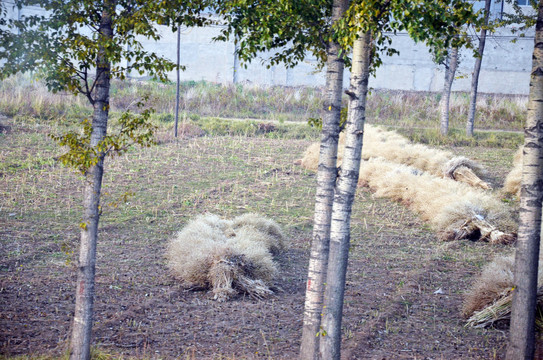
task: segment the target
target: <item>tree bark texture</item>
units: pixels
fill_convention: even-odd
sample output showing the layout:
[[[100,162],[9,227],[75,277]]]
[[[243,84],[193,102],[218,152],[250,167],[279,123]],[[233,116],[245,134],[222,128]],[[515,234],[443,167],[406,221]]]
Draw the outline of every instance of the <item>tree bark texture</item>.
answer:
[[[236,84],[239,82],[239,59],[238,52],[239,48],[238,45],[238,41],[236,37],[234,44],[234,55],[233,74],[233,83]]]
[[[357,188],[360,167],[364,128],[366,100],[368,89],[370,58],[372,45],[370,32],[360,33],[353,46],[353,64],[351,72],[350,89],[346,92],[350,96],[349,103],[349,110],[346,128],[346,141],[343,161],[335,192],[332,213],[329,256],[323,312],[322,327],[325,334],[321,339],[320,344],[321,359],[340,360],[341,328],[345,283],[350,242],[350,223],[352,206]]]
[[[307,281],[302,336],[300,352],[300,359],[307,360],[318,359],[320,325],[324,287],[328,257],[330,227],[334,189],[337,176],[337,153],[343,81],[344,61],[339,55],[340,47],[338,43],[330,42],[327,49],[326,96],[324,107],[323,122],[317,179],[316,199],[313,230]],[[333,0],[332,22],[340,19],[348,7],[348,0]]]
[[[543,0],[539,0],[539,5],[534,48],[527,121],[525,128],[525,140],[523,154],[523,170],[521,187],[519,221],[519,231],[516,249],[513,298],[509,340],[506,356],[507,360],[533,359],[534,355],[535,331],[535,320],[537,293],[537,281],[540,244],[543,191]]]
[[[445,81],[442,95],[441,100],[440,109],[441,113],[440,124],[440,130],[441,134],[445,136],[448,134],[449,122],[449,109],[451,90],[455,75],[458,63],[458,48],[451,48],[448,55],[448,59],[445,72]]]
[[[478,84],[483,55],[485,46],[487,29],[486,28],[489,22],[491,0],[485,0],[484,26],[480,31],[478,52],[479,56],[475,59],[474,72],[473,70],[471,85],[470,102],[466,127],[466,134],[471,137],[473,136],[475,116],[476,112],[476,105],[478,89]]]
[[[100,214],[100,199],[103,171],[103,165],[105,154],[102,150],[98,149],[98,163],[90,167],[87,173],[84,194],[84,212],[81,230],[75,310],[70,348],[70,359],[85,360],[90,358],[91,333],[93,320],[93,306],[95,283],[96,246],[98,234],[98,226]],[[106,137],[109,107],[110,75],[110,63],[107,57],[104,42],[112,39],[112,20],[111,15],[115,5],[107,1],[102,15],[99,30],[101,41],[97,59],[95,101],[93,105],[92,130],[90,144],[94,149]]]
[[[181,24],[179,24],[179,27],[177,33],[177,51],[176,66],[177,64],[176,73],[176,96],[175,119],[175,124],[174,137],[177,138],[178,136],[178,125],[179,113],[180,91],[180,48],[181,28]]]

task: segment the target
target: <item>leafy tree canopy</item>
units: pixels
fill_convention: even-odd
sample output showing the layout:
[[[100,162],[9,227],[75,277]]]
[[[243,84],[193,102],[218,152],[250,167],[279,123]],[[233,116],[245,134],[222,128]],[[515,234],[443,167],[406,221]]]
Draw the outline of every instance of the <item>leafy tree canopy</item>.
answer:
[[[270,66],[283,62],[288,66],[294,66],[301,61],[309,54],[317,58],[321,67],[325,63],[327,46],[331,40],[337,40],[342,46],[344,55],[348,53],[360,30],[372,32],[375,46],[375,52],[372,63],[375,68],[381,64],[380,54],[392,55],[398,51],[391,47],[392,40],[391,36],[399,31],[406,31],[415,41],[424,42],[433,49],[440,49],[467,44],[466,36],[461,36],[461,26],[480,23],[480,18],[473,8],[472,2],[464,0],[357,0],[352,2],[343,19],[335,24],[331,23],[332,0],[286,0],[282,1],[270,0],[219,0],[215,5],[218,13],[225,18],[226,27],[217,40],[226,40],[233,36],[239,45],[238,55],[245,62],[249,62],[257,56],[259,52],[272,51],[269,61]],[[348,65],[350,59],[344,56]]]
[[[504,13],[502,19],[498,22],[498,26],[510,26],[510,29],[520,37],[525,37],[527,31],[534,28],[537,20],[538,0],[529,0],[529,8],[520,6],[516,0],[504,0],[512,6],[513,12],[511,13]]]
[[[104,47],[106,57],[112,65],[110,71],[112,78],[124,79],[125,73],[129,70],[145,73],[161,80],[166,80],[166,74],[175,68],[175,64],[168,60],[144,49],[137,38],[142,37],[157,40],[161,37],[156,24],[171,26],[175,31],[180,24],[191,26],[202,25],[207,21],[199,14],[205,9],[206,0],[183,1],[179,0],[152,1],[136,0],[119,0],[113,1],[115,11],[112,15],[113,37],[101,36],[98,30],[102,13],[106,2],[85,0],[15,0],[15,6],[20,9],[26,6],[38,6],[44,10],[43,14],[26,16],[19,21],[14,19],[3,20],[8,29],[0,33],[0,58],[6,61],[1,67],[0,79],[12,74],[34,70],[43,70],[48,88],[53,91],[69,91],[75,94],[83,94],[93,104],[94,82],[89,72],[95,69],[99,48]],[[127,60],[129,66],[122,65],[123,58]],[[1,13],[6,15],[6,9],[2,7]]]
[[[166,81],[168,72],[177,66],[169,60],[145,50],[138,39],[145,38],[157,40],[161,37],[157,25],[167,25],[175,31],[180,26],[193,26],[204,25],[209,21],[200,14],[206,9],[208,0],[168,0],[160,1],[126,0],[95,1],[87,0],[15,0],[15,7],[21,9],[25,6],[37,6],[43,9],[42,14],[25,16],[21,19],[7,19],[7,4],[0,3],[0,54],[0,80],[17,72],[38,71],[43,77],[48,88],[53,92],[64,91],[84,95],[93,106],[96,102],[98,78],[105,77],[123,79],[128,71],[134,71]],[[82,132],[69,132],[60,136],[52,136],[60,145],[69,147],[69,151],[59,158],[61,162],[84,173],[104,154],[121,154],[132,142],[144,146],[152,144],[154,127],[147,121],[151,113],[150,109],[143,110],[143,101],[137,104],[140,109],[136,115],[128,110],[119,118],[120,129],[115,133],[107,136],[98,144],[92,147],[90,139],[93,128],[90,120],[82,121]],[[102,15],[106,9],[111,18],[112,34],[102,34],[99,29]],[[108,66],[99,65],[99,58],[107,62]]]
[[[269,61],[271,65],[282,63],[292,67],[304,59],[308,52],[318,59],[320,63],[324,63],[326,58],[326,49],[330,36],[332,0],[286,0],[282,1],[272,0],[218,0],[215,5],[217,12],[224,20],[226,27],[216,39],[224,41],[233,36],[239,47],[238,55],[245,62],[250,62],[260,52],[275,50]]]

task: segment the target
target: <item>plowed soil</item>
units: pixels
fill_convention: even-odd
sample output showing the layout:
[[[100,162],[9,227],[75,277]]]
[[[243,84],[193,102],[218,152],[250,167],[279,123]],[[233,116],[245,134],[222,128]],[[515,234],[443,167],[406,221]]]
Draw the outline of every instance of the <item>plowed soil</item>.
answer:
[[[304,293],[314,202],[315,174],[293,164],[311,142],[305,140],[235,137],[187,137],[176,142],[169,140],[149,149],[136,149],[107,163],[96,275],[95,320],[92,344],[103,355],[111,354],[112,358],[173,359],[293,359],[297,357],[301,334]],[[367,190],[361,189],[356,196],[343,325],[343,359],[503,359],[507,332],[502,329],[467,329],[460,314],[463,295],[486,262],[497,254],[510,252],[512,248],[468,241],[441,243],[427,225],[401,205],[375,198]],[[7,121],[10,131],[0,133],[0,278],[0,354],[60,357],[67,348],[74,305],[76,255],[81,207],[82,178],[53,161],[58,150],[47,138],[44,130]],[[183,288],[169,273],[164,254],[168,241],[192,216],[209,211],[228,218],[248,212],[257,212],[275,219],[288,234],[288,249],[277,258],[282,273],[276,281],[278,291],[267,299],[257,300],[241,295],[225,303],[216,302],[209,291]],[[488,166],[495,184],[499,186],[511,163],[514,150],[458,148],[455,152],[470,156]],[[118,200],[128,191],[135,193],[125,203]]]

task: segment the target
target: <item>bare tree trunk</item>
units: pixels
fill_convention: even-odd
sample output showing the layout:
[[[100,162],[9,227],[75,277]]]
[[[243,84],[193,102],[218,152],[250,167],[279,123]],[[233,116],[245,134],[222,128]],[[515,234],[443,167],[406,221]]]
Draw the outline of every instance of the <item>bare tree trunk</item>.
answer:
[[[98,162],[89,169],[87,173],[84,194],[84,213],[81,228],[81,235],[75,309],[70,349],[70,360],[90,359],[90,346],[93,317],[93,306],[95,283],[96,246],[98,233],[98,226],[100,214],[99,206],[103,172],[104,152],[98,154]],[[106,137],[109,107],[110,73],[110,64],[105,54],[104,40],[109,41],[113,37],[111,12],[115,6],[110,2],[106,2],[105,9],[102,14],[99,32],[101,37],[97,61],[96,88],[90,145],[95,148]]]
[[[445,81],[441,101],[440,107],[441,113],[440,126],[440,130],[441,134],[445,136],[448,134],[449,122],[449,106],[450,100],[451,90],[455,75],[456,70],[458,63],[458,48],[451,48],[449,51],[447,65],[446,63],[445,77]]]
[[[481,30],[480,35],[478,51],[478,56],[475,61],[474,70],[472,76],[470,99],[470,102],[468,116],[466,127],[466,134],[471,137],[473,136],[477,97],[479,76],[482,62],[486,39],[487,26],[489,22],[491,0],[486,0],[485,3],[484,25]]]
[[[308,270],[304,315],[304,320],[300,353],[300,358],[304,360],[312,360],[318,358],[320,324],[322,308],[322,303],[328,258],[328,252],[332,207],[335,183],[337,176],[337,152],[343,82],[344,61],[339,55],[340,45],[334,42],[330,42],[327,49],[327,64],[326,87],[327,91],[325,104],[318,171],[313,233]],[[348,0],[334,0],[333,5],[332,21],[334,22],[340,19],[348,7]]]
[[[237,84],[239,82],[238,77],[239,79],[239,73],[238,75],[239,69],[239,61],[238,52],[239,48],[238,46],[238,42],[237,38],[235,38],[234,47],[235,45],[234,51],[234,55],[233,74],[233,84]]]
[[[341,328],[345,282],[350,241],[350,224],[351,212],[358,182],[363,141],[366,100],[368,85],[371,48],[371,33],[366,33],[360,33],[353,46],[353,64],[351,74],[351,85],[347,93],[350,97],[348,117],[346,127],[346,139],[344,157],[334,197],[332,216],[330,240],[330,246],[322,322],[322,327],[326,334],[321,340],[320,345],[321,358],[340,360]]]
[[[538,12],[530,87],[530,94],[527,120],[525,128],[525,143],[523,153],[523,170],[520,201],[519,231],[515,258],[514,286],[509,341],[506,356],[508,360],[530,359],[534,358],[535,321],[540,243],[543,190],[543,0],[540,0]]]
[[[180,91],[180,48],[181,28],[181,24],[179,24],[179,27],[177,33],[177,60],[176,64],[177,64],[176,74],[177,78],[176,85],[176,95],[175,120],[175,124],[174,137],[177,138],[178,136],[178,123],[179,113]]]

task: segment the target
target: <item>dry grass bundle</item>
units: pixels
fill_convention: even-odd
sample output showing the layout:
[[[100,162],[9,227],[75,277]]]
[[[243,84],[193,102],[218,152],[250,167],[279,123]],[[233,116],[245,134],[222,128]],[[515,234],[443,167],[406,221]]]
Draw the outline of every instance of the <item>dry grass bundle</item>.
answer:
[[[490,304],[494,303],[498,299],[506,296],[511,292],[513,285],[513,280],[514,256],[500,256],[496,258],[484,268],[480,276],[474,284],[471,290],[466,294],[462,312],[465,317],[469,317],[474,313],[482,310]]]
[[[473,187],[480,188],[487,190],[491,190],[491,186],[480,178],[477,174],[481,175],[485,173],[480,165],[472,160],[462,157],[454,157],[443,165],[442,169],[444,177],[447,177],[460,182],[466,183]]]
[[[517,151],[514,157],[513,168],[507,176],[504,185],[503,189],[505,193],[516,195],[518,199],[520,196],[520,190],[522,178],[522,167],[523,145]]]
[[[500,320],[509,320],[511,313],[512,292],[514,284],[513,282],[514,256],[499,256],[484,268],[482,273],[475,283],[470,291],[466,295],[462,311],[463,316],[468,318],[466,325],[476,327],[487,327]],[[541,306],[543,301],[543,271],[540,267],[538,277],[538,305]]]
[[[461,157],[455,157],[449,152],[431,148],[421,144],[413,144],[406,138],[393,131],[387,131],[378,127],[366,124],[365,128],[362,158],[367,159],[378,157],[394,162],[411,166],[440,177],[449,177],[458,181],[465,182],[472,186],[487,189],[491,188],[489,184],[479,178],[485,174],[482,167],[474,161]],[[312,144],[305,152],[300,164],[306,169],[317,170],[319,155],[319,144]],[[345,140],[345,134],[341,133],[339,141],[338,158],[338,166],[341,165]]]
[[[318,143],[313,143],[306,149],[301,160],[299,160],[299,162],[303,168],[310,170],[317,171],[318,167],[319,158],[320,144]]]
[[[264,242],[265,246],[274,253],[279,252],[284,246],[284,235],[278,224],[274,221],[263,217],[256,214],[248,213],[235,218],[232,223],[232,226],[234,230],[240,229],[248,232],[248,228],[252,228],[266,236],[260,236],[259,240]]]
[[[512,243],[516,237],[513,233],[505,233],[514,230],[515,224],[506,205],[488,193],[465,184],[445,178],[440,178],[405,165],[399,165],[377,158],[362,162],[360,172],[359,184],[367,186],[379,197],[385,197],[404,203],[421,216],[423,220],[428,221],[444,240],[462,239],[481,240],[493,243]]]
[[[387,131],[378,127],[368,126],[365,130],[363,153],[364,159],[376,157],[380,157],[392,162],[408,165],[424,171],[438,176],[442,175],[444,165],[454,156],[449,152],[433,149],[421,144],[413,144],[406,138],[392,131]]]
[[[284,236],[279,226],[273,221],[255,214],[246,214],[231,220],[224,220],[213,214],[199,216],[190,222],[170,241],[167,253],[168,265],[174,276],[189,286],[212,287],[215,299],[223,302],[238,293],[246,293],[255,298],[262,298],[272,293],[270,287],[279,270],[273,260],[272,252],[277,253],[284,247]]]

